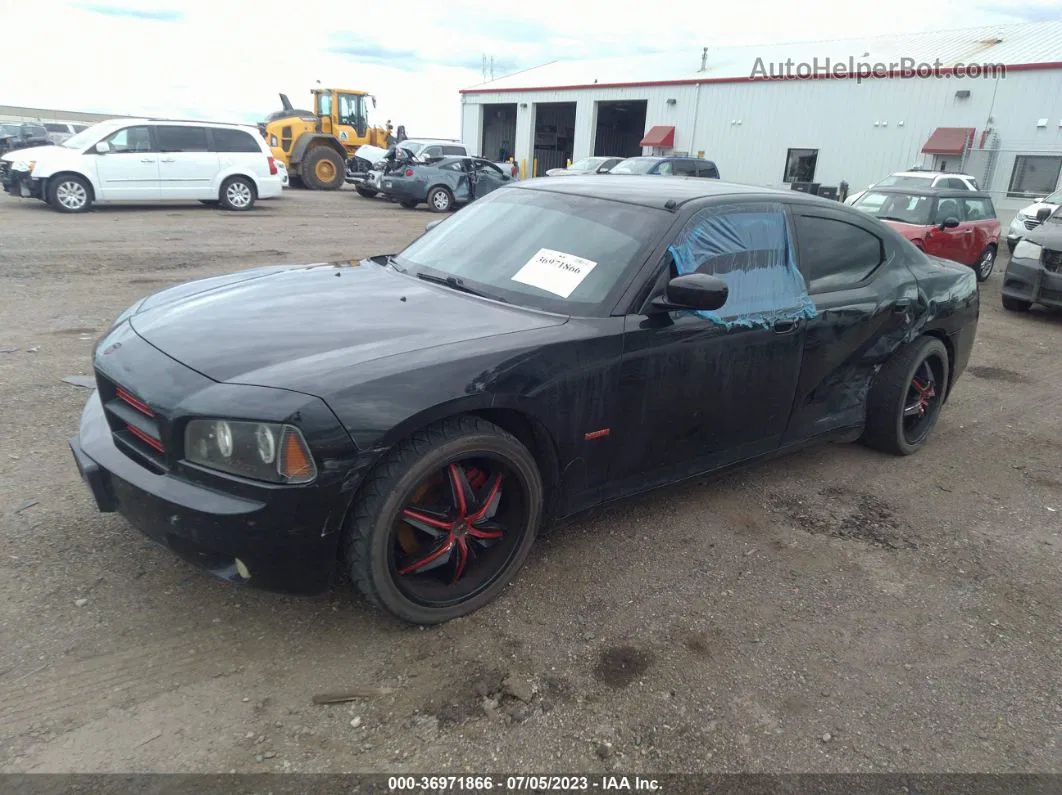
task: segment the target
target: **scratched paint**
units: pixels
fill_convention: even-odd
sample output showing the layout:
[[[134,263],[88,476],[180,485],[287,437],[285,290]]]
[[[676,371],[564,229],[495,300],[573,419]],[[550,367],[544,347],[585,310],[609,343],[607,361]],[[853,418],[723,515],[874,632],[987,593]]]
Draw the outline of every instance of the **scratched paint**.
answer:
[[[726,304],[716,312],[700,311],[695,314],[729,328],[735,326],[768,326],[779,320],[794,320],[816,317],[816,309],[807,292],[804,279],[797,267],[788,216],[779,202],[712,207],[693,216],[669,250],[680,274],[700,272],[716,276],[727,284],[729,292]]]

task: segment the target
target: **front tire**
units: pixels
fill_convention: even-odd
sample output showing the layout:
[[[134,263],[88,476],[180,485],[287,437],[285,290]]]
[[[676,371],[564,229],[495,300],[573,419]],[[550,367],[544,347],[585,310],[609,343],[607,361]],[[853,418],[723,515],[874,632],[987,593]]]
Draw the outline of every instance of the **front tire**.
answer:
[[[325,146],[318,146],[308,152],[299,170],[306,187],[315,190],[339,190],[345,182],[345,166],[343,158],[332,148]]]
[[[355,189],[358,194],[359,195],[366,198],[373,198],[377,195],[378,191],[359,186],[355,188]]]
[[[1026,312],[1030,310],[1033,302],[1025,300],[1014,298],[1006,295],[1002,295],[1002,305],[1005,310],[1016,312]]]
[[[85,213],[91,208],[93,202],[91,184],[85,179],[75,174],[66,174],[52,179],[48,186],[48,204],[58,211],[65,213]]]
[[[453,195],[447,188],[440,186],[436,186],[429,191],[426,198],[428,206],[433,212],[442,213],[449,212],[454,206],[454,199]]]
[[[922,447],[936,423],[948,388],[949,369],[947,349],[939,339],[929,336],[920,338],[899,351],[882,367],[873,380],[867,399],[867,414],[863,440],[868,446],[891,454],[904,456],[913,454]]]
[[[397,446],[370,476],[352,509],[344,546],[346,562],[353,582],[369,602],[404,621],[424,625],[437,624],[474,612],[496,598],[525,562],[542,516],[543,492],[541,477],[532,454],[514,436],[486,420],[466,415],[436,423]]]
[[[983,282],[987,280],[993,271],[996,255],[996,248],[993,244],[985,248],[974,268],[978,281]]]
[[[221,187],[219,200],[220,206],[229,211],[248,211],[254,206],[256,195],[255,185],[248,177],[236,176],[226,180]]]
[[[418,203],[416,200],[404,200],[399,203],[404,208],[409,209],[413,209],[417,207]]]

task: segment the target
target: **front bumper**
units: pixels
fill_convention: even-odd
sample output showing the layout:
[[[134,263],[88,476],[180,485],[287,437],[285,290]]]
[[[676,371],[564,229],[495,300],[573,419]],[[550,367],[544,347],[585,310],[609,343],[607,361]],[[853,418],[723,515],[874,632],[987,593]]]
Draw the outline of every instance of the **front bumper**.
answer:
[[[9,169],[3,177],[3,188],[9,194],[23,198],[42,198],[42,180],[33,179],[28,172]]]
[[[1008,297],[1054,307],[1062,307],[1062,272],[1049,272],[1039,260],[1012,258],[1009,262],[1003,276],[1002,294]]]
[[[101,513],[118,512],[144,535],[192,564],[220,578],[236,584],[294,594],[318,594],[331,587],[337,568],[339,538],[352,493],[351,482],[326,475],[310,486],[284,486],[252,483],[177,464],[153,471],[120,447],[98,390],[93,393],[82,412],[79,433],[68,441],[80,474]],[[342,442],[339,459],[331,454],[324,464],[346,472],[354,456],[353,442]],[[199,376],[190,372],[173,379],[186,381]],[[221,383],[212,389],[230,389]],[[222,401],[232,404],[231,396]]]

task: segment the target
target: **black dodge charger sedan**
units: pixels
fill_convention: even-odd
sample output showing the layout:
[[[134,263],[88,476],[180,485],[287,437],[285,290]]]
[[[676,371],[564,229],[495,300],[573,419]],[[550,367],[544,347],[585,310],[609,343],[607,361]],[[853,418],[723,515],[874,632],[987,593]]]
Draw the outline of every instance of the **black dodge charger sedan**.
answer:
[[[977,280],[969,268],[925,255],[874,217],[817,197],[697,179],[618,176],[533,180],[504,187],[438,223],[400,252],[359,261],[254,269],[165,289],[125,310],[97,346],[93,359],[97,383],[70,447],[100,511],[115,511],[172,552],[231,582],[296,593],[323,592],[341,566],[370,602],[409,622],[431,624],[466,614],[493,600],[518,572],[541,526],[619,498],[822,441],[857,441],[900,456],[921,448],[970,356],[979,312]]]

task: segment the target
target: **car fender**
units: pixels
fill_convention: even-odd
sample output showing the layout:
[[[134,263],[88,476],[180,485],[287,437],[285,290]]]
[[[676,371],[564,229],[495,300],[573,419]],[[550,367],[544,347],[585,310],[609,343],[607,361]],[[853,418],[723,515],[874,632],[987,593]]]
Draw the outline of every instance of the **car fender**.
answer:
[[[52,156],[36,163],[31,176],[35,179],[46,181],[59,174],[68,173],[73,173],[83,178],[90,183],[95,196],[101,196],[101,188],[97,176],[94,159],[90,160],[84,156],[79,156],[72,158]]]

